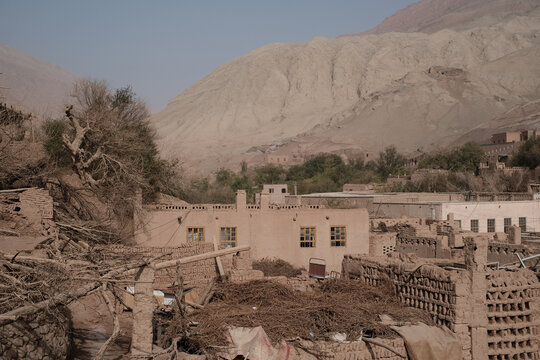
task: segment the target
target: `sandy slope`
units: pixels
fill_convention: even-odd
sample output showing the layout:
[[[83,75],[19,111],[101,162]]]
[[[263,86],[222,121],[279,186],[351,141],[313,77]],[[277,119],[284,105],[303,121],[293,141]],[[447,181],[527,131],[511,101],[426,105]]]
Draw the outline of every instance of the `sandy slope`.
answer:
[[[498,24],[460,31],[444,30],[434,33],[388,33],[377,35],[353,36],[334,39],[317,38],[305,43],[270,44],[225,64],[172,100],[164,110],[153,117],[165,152],[182,158],[205,172],[238,161],[248,149],[265,144],[286,144],[277,151],[288,152],[311,152],[326,151],[331,148],[361,148],[376,151],[389,144],[395,144],[404,151],[448,144],[476,126],[501,115],[519,104],[540,98],[538,48],[540,41],[540,9],[523,15],[507,17]],[[458,74],[448,74],[445,70],[456,68]]]
[[[0,77],[0,86],[9,88],[0,90],[1,100],[31,112],[41,117],[54,116],[62,112],[64,103],[75,82],[78,77],[54,64],[33,57],[25,53],[7,46],[0,45]]]

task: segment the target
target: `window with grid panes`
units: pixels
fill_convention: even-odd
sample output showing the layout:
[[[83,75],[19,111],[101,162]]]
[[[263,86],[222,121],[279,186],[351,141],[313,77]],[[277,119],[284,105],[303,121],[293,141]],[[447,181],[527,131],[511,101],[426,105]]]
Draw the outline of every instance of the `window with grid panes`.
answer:
[[[487,219],[487,232],[495,232],[495,219]]]
[[[479,220],[477,219],[471,219],[470,224],[470,230],[473,232],[479,232]]]
[[[316,228],[314,227],[301,227],[300,230],[300,247],[315,247],[316,241]]]
[[[521,228],[521,232],[526,232],[526,217],[519,217],[519,227]]]
[[[200,228],[188,227],[187,230],[187,241],[190,242],[204,242],[204,228]]]
[[[237,237],[236,227],[222,227],[220,231],[220,244],[226,247],[236,247],[236,243]]]
[[[509,233],[509,229],[511,225],[511,218],[504,218],[504,232],[508,234]]]
[[[346,227],[344,226],[331,226],[330,230],[330,234],[331,246],[336,247],[341,247],[346,246],[346,241],[347,237],[346,232]]]

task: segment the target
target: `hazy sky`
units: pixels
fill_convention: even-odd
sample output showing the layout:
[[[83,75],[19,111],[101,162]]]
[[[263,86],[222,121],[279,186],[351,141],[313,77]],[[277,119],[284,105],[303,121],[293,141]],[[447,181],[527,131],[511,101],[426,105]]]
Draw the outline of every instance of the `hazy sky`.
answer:
[[[342,34],[362,32],[378,24],[387,16],[415,1],[411,0],[210,0],[189,1],[89,0],[85,1],[73,0],[0,0],[0,44],[14,47],[36,57],[56,64],[80,76],[105,79],[115,88],[130,84],[155,112],[164,107],[170,99],[223,63],[269,43],[307,41],[316,36],[335,37]]]

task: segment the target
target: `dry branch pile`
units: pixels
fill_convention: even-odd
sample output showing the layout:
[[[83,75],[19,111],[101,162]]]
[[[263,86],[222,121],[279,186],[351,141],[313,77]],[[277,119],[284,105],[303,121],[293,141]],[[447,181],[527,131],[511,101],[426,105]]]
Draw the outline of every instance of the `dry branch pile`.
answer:
[[[293,277],[301,275],[303,269],[294,267],[289,263],[281,259],[275,259],[265,258],[259,260],[253,261],[252,267],[254,270],[258,270],[263,271],[265,276],[280,276]]]
[[[388,314],[398,321],[431,323],[429,315],[419,310],[407,307],[399,302],[390,285],[375,288],[355,280],[332,280],[323,283],[312,292],[297,292],[275,282],[260,280],[242,284],[221,283],[216,287],[214,300],[203,309],[195,311],[189,320],[199,323],[197,327],[179,342],[185,351],[193,353],[212,353],[216,346],[227,346],[225,331],[228,326],[249,327],[262,326],[272,341],[300,339],[327,340],[331,333],[345,333],[349,339],[356,339],[361,333],[376,336],[389,336],[395,333],[389,327],[380,323],[378,319],[378,314]],[[185,323],[173,320],[163,343],[178,336],[179,331],[185,328]]]

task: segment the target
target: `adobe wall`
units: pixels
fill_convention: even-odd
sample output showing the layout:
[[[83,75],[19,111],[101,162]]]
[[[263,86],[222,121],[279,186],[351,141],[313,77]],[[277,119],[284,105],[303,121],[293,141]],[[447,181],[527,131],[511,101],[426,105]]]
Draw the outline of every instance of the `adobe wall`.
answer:
[[[470,359],[470,345],[471,341],[466,319],[468,314],[465,309],[470,307],[469,289],[470,285],[470,278],[467,272],[451,272],[429,264],[417,268],[418,264],[412,263],[405,263],[400,260],[391,258],[370,258],[363,256],[347,255],[343,262],[343,272],[346,277],[360,279],[373,286],[378,286],[381,282],[390,280],[394,285],[397,294],[401,301],[409,306],[421,309],[429,313],[437,325],[444,325],[459,335],[462,344],[464,359]]]
[[[321,209],[316,207],[296,206],[272,207],[262,200],[260,206],[242,204],[232,205],[193,205],[189,207],[175,206],[160,206],[148,207],[147,222],[142,230],[134,236],[137,246],[177,247],[187,243],[187,227],[204,227],[205,242],[211,243],[215,240],[220,241],[220,227],[236,227],[237,246],[246,245],[251,246],[251,255],[253,259],[269,257],[280,258],[298,267],[307,267],[310,258],[314,257],[326,259],[327,271],[340,271],[343,255],[349,253],[369,253],[369,221],[366,209]],[[347,236],[346,246],[338,247],[331,246],[330,231],[331,226],[346,226]],[[300,247],[300,227],[316,227],[315,247]]]
[[[517,253],[523,258],[532,255],[530,251],[526,246],[519,244],[513,244],[497,242],[490,242],[488,248],[488,262],[497,262],[501,265],[509,264],[518,261]]]
[[[513,272],[501,270],[493,270],[488,273],[487,281],[488,285],[486,297],[487,307],[488,360],[494,360],[512,358],[527,359],[540,359],[540,285],[536,276],[532,271],[524,270]]]
[[[441,210],[441,203],[421,203],[413,202],[409,203],[403,202],[392,202],[388,201],[388,202],[373,203],[373,209],[370,209],[370,213],[372,213],[377,217],[382,217],[395,218],[397,219],[406,217],[407,218],[432,219],[434,220],[438,219],[442,219]]]
[[[369,256],[384,256],[389,254],[395,252],[396,248],[396,244],[397,234],[394,232],[382,232],[378,233],[370,232],[370,238]]]
[[[395,251],[399,253],[413,253],[419,257],[424,258],[428,258],[451,259],[451,252],[448,246],[448,238],[444,238],[440,236],[434,237],[424,237],[410,236],[403,234],[398,234],[396,241],[396,246]]]
[[[43,312],[36,315],[31,318],[21,319],[11,324],[0,327],[0,358],[5,359],[55,360],[58,359],[65,359],[68,357],[71,344],[71,340],[69,334],[70,328],[67,314],[58,313],[54,316],[48,316]]]
[[[172,260],[214,251],[213,243],[198,243],[196,244],[179,244],[174,247],[132,247],[117,245],[100,248],[101,251],[109,252],[119,254],[123,254],[127,257],[153,257],[165,253],[172,253],[159,259],[159,261]],[[198,289],[204,288],[212,279],[217,277],[218,273],[216,265],[216,260],[213,258],[182,265],[182,271],[185,286],[190,287],[192,286]],[[171,268],[161,269],[156,272],[154,286],[157,289],[167,288],[177,283],[176,267],[169,267]],[[232,255],[220,256],[225,272],[231,271],[232,266]]]
[[[302,343],[302,348],[312,349],[313,348],[324,353],[324,359],[343,360],[400,360],[403,359],[394,353],[382,347],[366,343],[362,341],[347,343],[342,343],[323,341],[318,341],[314,343],[306,342]],[[391,347],[403,355],[407,354],[404,342],[402,338],[398,336],[394,338],[375,338],[375,340]],[[306,352],[302,349],[297,348],[289,354],[291,360],[314,360],[318,358]]]
[[[488,269],[486,265],[488,260],[488,237],[464,238],[464,269],[454,268],[447,270],[429,263],[427,259],[421,259],[417,262],[405,262],[395,257],[370,257],[362,255],[347,255],[343,262],[343,272],[345,276],[360,279],[375,287],[383,281],[391,281],[397,294],[403,303],[428,312],[437,324],[446,326],[459,336],[462,346],[464,359],[486,359],[493,360],[514,358],[525,359],[536,359],[540,356],[538,339],[540,332],[540,285],[535,274],[523,268],[513,271]]]
[[[345,195],[341,197],[330,196],[324,197],[326,196],[299,196],[289,195],[285,197],[285,203],[289,204],[314,205],[322,206],[330,208],[339,208],[343,209],[354,208],[373,208],[373,197],[349,196]]]

